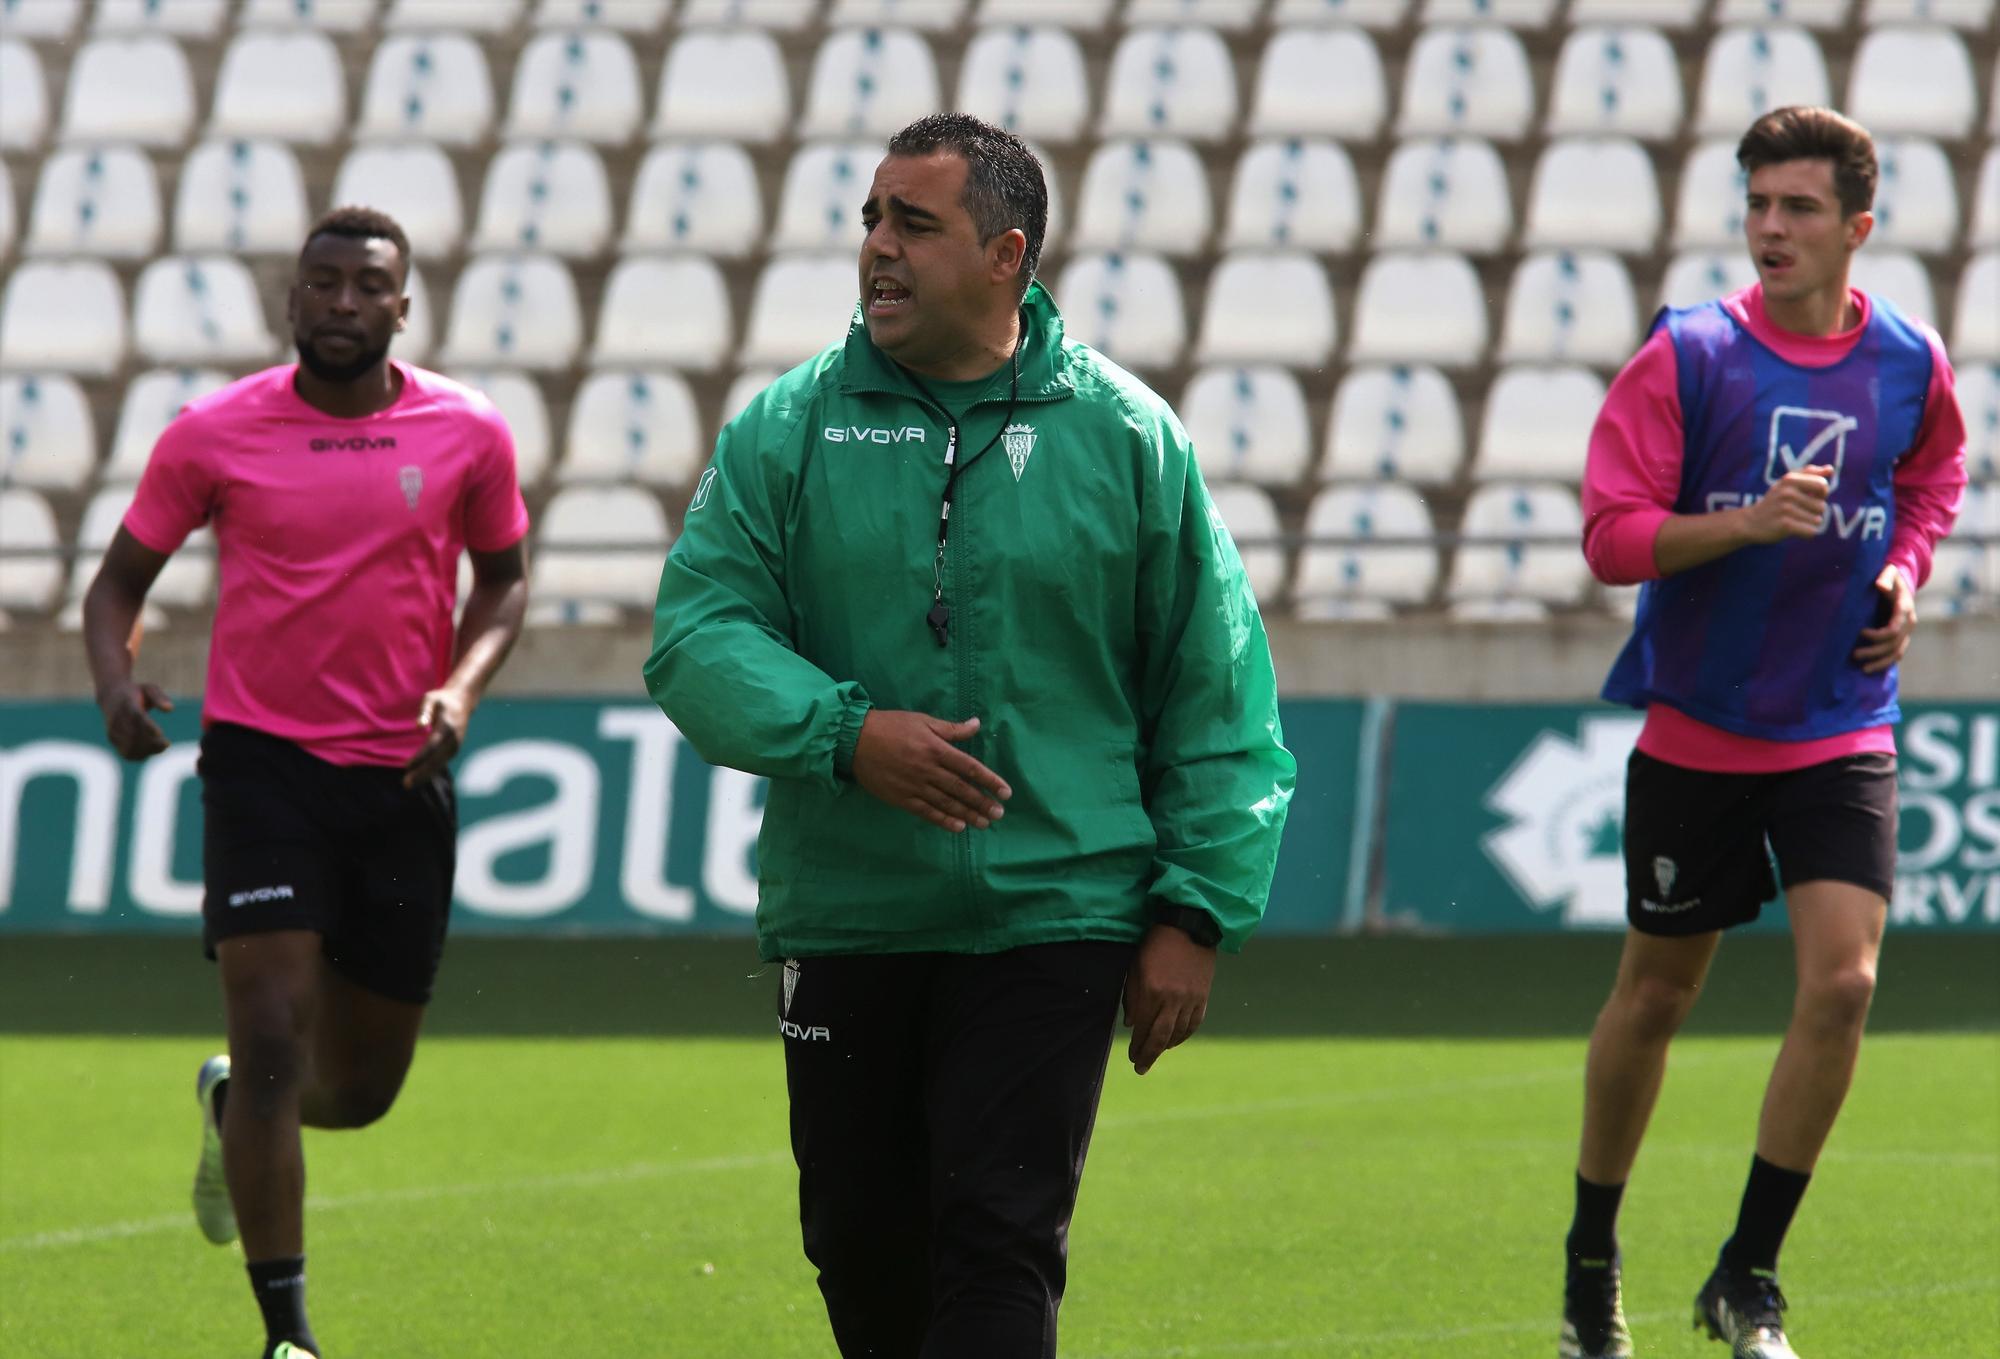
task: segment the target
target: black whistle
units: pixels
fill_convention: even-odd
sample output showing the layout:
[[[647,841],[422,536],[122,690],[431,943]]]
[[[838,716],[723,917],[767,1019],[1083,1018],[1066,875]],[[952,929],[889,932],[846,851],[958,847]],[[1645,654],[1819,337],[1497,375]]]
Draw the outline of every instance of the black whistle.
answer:
[[[933,605],[925,616],[925,621],[934,633],[938,644],[941,648],[948,645],[948,632],[950,612],[947,606],[940,600]]]

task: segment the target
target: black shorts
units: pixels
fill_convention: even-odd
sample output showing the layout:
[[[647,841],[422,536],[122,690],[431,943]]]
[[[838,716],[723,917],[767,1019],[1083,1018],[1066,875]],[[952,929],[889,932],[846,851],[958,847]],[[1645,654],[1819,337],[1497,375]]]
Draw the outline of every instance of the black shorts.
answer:
[[[1791,771],[1762,774],[1708,772],[1672,765],[1635,750],[1628,766],[1624,836],[1629,923],[1642,933],[1670,936],[1700,934],[1754,921],[1779,887],[1826,879],[1856,884],[1887,898],[1893,893],[1896,852],[1897,797],[1895,756],[1884,753],[1857,754]]]
[[[427,1003],[442,954],[455,870],[457,827],[455,796],[448,771],[417,789],[404,789],[399,767],[331,765],[291,742],[245,727],[217,722],[204,732],[198,764],[204,811],[204,948],[212,959],[218,940],[277,930],[310,930],[322,935],[325,956],[343,975],[370,991],[406,1003]]]

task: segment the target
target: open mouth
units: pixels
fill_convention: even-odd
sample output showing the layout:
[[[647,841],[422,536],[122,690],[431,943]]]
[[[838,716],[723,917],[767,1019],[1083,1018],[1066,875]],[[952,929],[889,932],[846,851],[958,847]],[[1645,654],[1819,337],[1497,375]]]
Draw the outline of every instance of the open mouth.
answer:
[[[871,281],[868,293],[867,310],[871,315],[888,315],[907,304],[913,296],[908,289],[888,279],[877,278]]]
[[[1782,273],[1791,268],[1794,262],[1792,257],[1782,252],[1766,251],[1759,255],[1759,263],[1766,273]]]

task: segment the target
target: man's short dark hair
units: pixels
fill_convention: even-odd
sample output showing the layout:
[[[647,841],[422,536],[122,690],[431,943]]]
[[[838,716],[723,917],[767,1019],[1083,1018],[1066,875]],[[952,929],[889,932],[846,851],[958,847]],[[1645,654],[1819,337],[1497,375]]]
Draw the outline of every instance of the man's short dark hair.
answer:
[[[891,138],[886,149],[891,156],[920,157],[943,151],[962,157],[969,168],[961,200],[977,229],[982,246],[1007,230],[1020,229],[1027,240],[1016,287],[1024,294],[1038,264],[1047,226],[1048,198],[1042,163],[1019,137],[967,113],[931,114],[908,125]]]
[[[1774,109],[1755,120],[1738,145],[1737,159],[1746,174],[1768,165],[1803,159],[1825,159],[1832,163],[1835,189],[1844,218],[1871,209],[1879,172],[1874,144],[1868,130],[1834,110],[1822,107],[1792,105]]]
[[[402,261],[403,281],[407,281],[412,261],[411,247],[406,234],[398,222],[386,212],[363,206],[350,205],[333,208],[315,221],[306,234],[305,245],[323,234],[362,240],[385,239],[395,245]]]

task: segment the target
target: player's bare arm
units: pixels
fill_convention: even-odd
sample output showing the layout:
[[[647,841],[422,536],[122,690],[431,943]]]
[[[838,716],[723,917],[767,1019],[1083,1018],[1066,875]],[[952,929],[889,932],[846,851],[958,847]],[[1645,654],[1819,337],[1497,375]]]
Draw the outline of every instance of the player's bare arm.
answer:
[[[1199,943],[1177,926],[1156,923],[1149,928],[1127,974],[1123,1001],[1125,1026],[1133,1031],[1127,1053],[1138,1075],[1145,1075],[1164,1052],[1190,1039],[1204,1021],[1217,960],[1217,949]]]
[[[456,661],[446,683],[423,695],[417,721],[430,733],[423,747],[405,766],[404,786],[413,787],[440,774],[462,746],[470,720],[488,684],[519,637],[527,603],[525,551],[521,543],[493,553],[468,552],[475,576],[460,625]]]
[[[1811,538],[1817,534],[1824,519],[1833,467],[1814,466],[1787,473],[1760,499],[1746,506],[1707,514],[1675,515],[1664,521],[1654,544],[1654,560],[1663,575],[1672,575],[1718,559],[1743,547],[1776,543],[1792,538]]]
[[[143,545],[121,526],[117,531],[83,600],[83,628],[96,699],[105,720],[107,739],[123,758],[140,761],[167,748],[169,741],[149,715],[151,711],[173,711],[173,702],[158,685],[134,681],[136,626],[148,591],[169,557]]]
[[[953,743],[969,740],[979,729],[978,717],[959,724],[918,712],[875,709],[867,713],[855,745],[852,770],[856,782],[877,798],[954,833],[962,832],[970,825],[984,830],[1005,813],[1001,805],[1013,792],[1005,780]]]

